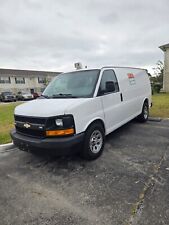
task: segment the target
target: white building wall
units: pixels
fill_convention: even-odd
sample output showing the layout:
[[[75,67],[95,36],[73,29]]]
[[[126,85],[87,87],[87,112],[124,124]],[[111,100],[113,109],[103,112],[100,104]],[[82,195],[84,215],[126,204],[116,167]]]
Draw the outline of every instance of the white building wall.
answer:
[[[169,92],[169,48],[167,48],[165,52],[163,53],[165,53],[164,58],[164,71],[163,84],[163,88],[165,92]]]
[[[42,92],[42,90],[47,86],[43,83],[39,83],[38,81],[38,77],[33,77],[22,76],[26,79],[25,80],[25,83],[18,84],[15,82],[15,78],[18,76],[14,76],[8,75],[10,76],[6,75],[4,76],[6,77],[10,77],[11,83],[0,83],[0,92],[5,91],[12,91],[13,93],[17,93],[19,91],[25,91],[30,92],[31,89],[34,89],[34,92]],[[51,80],[55,77],[53,76],[49,76],[45,79],[50,80]],[[42,76],[38,76],[42,78],[44,77]],[[3,75],[0,75],[0,76],[4,77]],[[19,76],[18,77],[23,77],[21,76]]]

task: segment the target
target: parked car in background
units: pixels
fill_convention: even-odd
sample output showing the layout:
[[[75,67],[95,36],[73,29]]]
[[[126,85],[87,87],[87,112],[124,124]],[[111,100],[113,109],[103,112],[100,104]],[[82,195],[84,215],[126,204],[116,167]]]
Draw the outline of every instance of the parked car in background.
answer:
[[[21,101],[28,100],[32,100],[34,98],[32,94],[27,92],[20,92],[22,91],[18,92],[16,96],[16,100],[23,100]]]
[[[32,94],[34,99],[38,98],[39,97],[41,96],[36,92],[35,92],[33,93]]]
[[[16,101],[16,96],[11,92],[9,92],[5,91],[7,92],[2,92],[0,95],[0,101],[5,102],[11,102]]]

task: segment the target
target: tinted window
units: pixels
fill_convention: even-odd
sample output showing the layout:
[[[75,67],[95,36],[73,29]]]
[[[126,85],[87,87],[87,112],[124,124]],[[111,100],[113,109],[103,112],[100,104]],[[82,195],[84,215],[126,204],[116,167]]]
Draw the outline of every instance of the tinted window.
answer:
[[[10,77],[0,77],[0,83],[11,83]]]
[[[119,87],[117,79],[115,74],[113,70],[105,70],[103,73],[100,85],[100,90],[101,92],[106,90],[106,82],[109,81],[113,81],[115,85],[115,92],[118,92],[119,91]]]
[[[15,79],[15,83],[18,84],[25,84],[25,78],[21,77],[16,77]]]
[[[45,77],[38,77],[38,83],[40,83],[45,84],[47,80],[46,79]]]
[[[2,92],[3,95],[12,95],[12,92]]]

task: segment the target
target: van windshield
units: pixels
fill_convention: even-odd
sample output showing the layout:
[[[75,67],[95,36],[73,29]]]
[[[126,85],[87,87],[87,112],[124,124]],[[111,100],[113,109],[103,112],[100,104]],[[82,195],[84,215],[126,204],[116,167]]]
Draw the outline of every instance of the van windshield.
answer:
[[[68,73],[64,73],[59,75],[49,84],[45,90],[42,95],[43,96],[47,98],[85,98],[92,97],[94,93],[95,88],[99,75],[100,70],[88,70],[84,71],[77,71]]]

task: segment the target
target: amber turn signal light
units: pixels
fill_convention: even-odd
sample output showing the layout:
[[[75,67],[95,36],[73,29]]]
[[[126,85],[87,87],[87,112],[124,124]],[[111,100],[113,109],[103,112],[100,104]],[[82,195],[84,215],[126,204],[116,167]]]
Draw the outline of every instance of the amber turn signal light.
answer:
[[[74,129],[72,128],[68,129],[62,130],[52,130],[46,131],[46,136],[62,136],[74,134]]]

